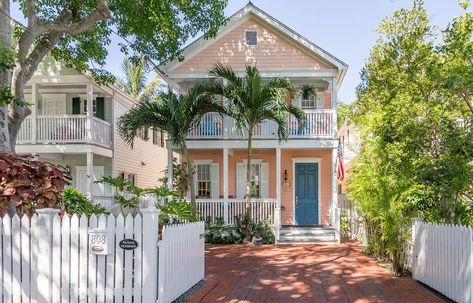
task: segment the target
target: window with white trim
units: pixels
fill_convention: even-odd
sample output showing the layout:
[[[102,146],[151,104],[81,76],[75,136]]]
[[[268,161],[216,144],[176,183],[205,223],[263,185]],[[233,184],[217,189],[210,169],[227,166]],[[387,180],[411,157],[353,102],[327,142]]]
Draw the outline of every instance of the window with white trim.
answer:
[[[251,197],[256,198],[261,198],[261,167],[260,163],[252,163],[251,166],[251,174],[250,172],[251,178]]]
[[[246,30],[245,33],[245,38],[246,44],[252,46],[256,46],[257,44],[257,31],[255,30]]]
[[[304,109],[315,109],[316,107],[316,97],[313,93],[306,98],[302,98],[301,101],[301,108]]]
[[[196,164],[195,166],[197,178],[197,197],[200,198],[211,198],[211,185],[212,181],[211,176],[211,164]]]
[[[83,114],[87,114],[87,101],[85,98],[83,101]],[[93,114],[96,114],[97,112],[97,103],[96,99],[93,99]]]

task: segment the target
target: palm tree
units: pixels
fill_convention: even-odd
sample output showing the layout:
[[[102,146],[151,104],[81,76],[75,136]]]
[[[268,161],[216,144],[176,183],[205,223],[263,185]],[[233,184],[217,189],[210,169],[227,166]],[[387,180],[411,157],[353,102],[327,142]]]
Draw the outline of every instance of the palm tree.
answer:
[[[193,170],[189,152],[187,148],[186,139],[189,130],[199,125],[201,117],[205,114],[214,111],[221,112],[224,110],[212,94],[208,93],[202,83],[198,82],[194,87],[188,90],[186,94],[178,95],[171,91],[163,92],[159,93],[155,100],[146,100],[141,102],[118,119],[118,132],[127,144],[132,145],[136,137],[144,135],[144,138],[148,138],[148,133],[150,129],[160,129],[166,132],[171,144],[179,149],[185,154],[187,166],[187,171],[191,196],[191,204],[195,205],[195,191],[193,179]]]
[[[247,66],[245,75],[241,78],[233,71],[231,67],[219,63],[210,71],[210,75],[218,78],[222,78],[227,81],[223,82],[217,79],[211,80],[211,84],[207,84],[210,93],[223,95],[228,101],[227,105],[225,109],[227,115],[233,118],[236,127],[241,135],[247,136],[247,168],[246,175],[245,216],[248,220],[250,216],[251,180],[251,171],[252,149],[253,132],[256,126],[264,121],[274,121],[277,126],[277,137],[279,141],[283,141],[287,139],[288,133],[288,114],[292,114],[297,120],[300,125],[304,124],[304,113],[298,108],[288,104],[285,99],[287,90],[294,94],[293,82],[286,78],[278,78],[268,81],[263,81],[257,68],[252,66]],[[249,228],[246,228],[246,241],[250,241]]]
[[[127,57],[125,57],[122,63],[122,71],[125,76],[123,79],[117,79],[117,85],[125,92],[134,98],[138,101],[142,101],[149,100],[156,95],[158,85],[162,82],[160,77],[156,76],[148,83],[145,73],[145,69],[144,60],[140,59],[132,60]]]

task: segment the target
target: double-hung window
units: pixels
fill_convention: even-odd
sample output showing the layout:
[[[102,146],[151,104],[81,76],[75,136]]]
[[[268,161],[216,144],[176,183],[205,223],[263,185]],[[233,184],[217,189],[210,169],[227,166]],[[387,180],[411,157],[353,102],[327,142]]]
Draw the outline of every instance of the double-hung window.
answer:
[[[196,164],[197,186],[197,197],[200,198],[211,198],[211,185],[212,181],[211,176],[211,164]]]

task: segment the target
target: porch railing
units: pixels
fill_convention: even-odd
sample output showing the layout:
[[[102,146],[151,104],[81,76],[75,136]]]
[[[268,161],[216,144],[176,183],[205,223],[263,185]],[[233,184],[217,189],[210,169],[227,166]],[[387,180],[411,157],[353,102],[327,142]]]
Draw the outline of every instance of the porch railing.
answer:
[[[64,115],[58,116],[42,115],[36,117],[36,129],[33,129],[34,117],[27,117],[23,123],[20,129],[17,140],[19,144],[28,144],[71,143],[93,143],[109,147],[112,145],[112,126],[110,123],[95,117],[93,118],[92,123],[91,130],[88,129],[88,115]]]
[[[334,128],[335,110],[327,110],[319,109],[317,110],[305,110],[306,124],[302,127],[298,124],[296,119],[292,115],[288,119],[287,129],[289,138],[313,138],[334,137],[336,129]],[[204,115],[200,124],[189,131],[188,135],[188,139],[241,139],[242,137],[239,133],[234,123],[232,118],[223,116],[217,113],[209,113]],[[271,121],[264,121],[256,126],[253,132],[254,139],[277,139],[277,124]]]
[[[218,218],[222,218],[226,224],[232,225],[235,224],[235,217],[241,216],[245,214],[245,201],[237,199],[229,199],[227,203],[222,199],[197,199],[196,205],[202,219],[204,220],[208,218],[214,223]],[[250,216],[257,223],[268,218],[270,224],[274,224],[275,209],[277,204],[275,199],[255,199],[251,201]]]

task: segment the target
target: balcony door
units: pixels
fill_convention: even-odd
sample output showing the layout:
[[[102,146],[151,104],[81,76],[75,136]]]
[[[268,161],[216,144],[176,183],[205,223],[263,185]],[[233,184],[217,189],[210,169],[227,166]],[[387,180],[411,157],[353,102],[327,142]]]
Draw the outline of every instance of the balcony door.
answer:
[[[42,114],[45,115],[57,116],[58,115],[64,115],[66,112],[66,95],[64,94],[43,94],[42,97]]]

